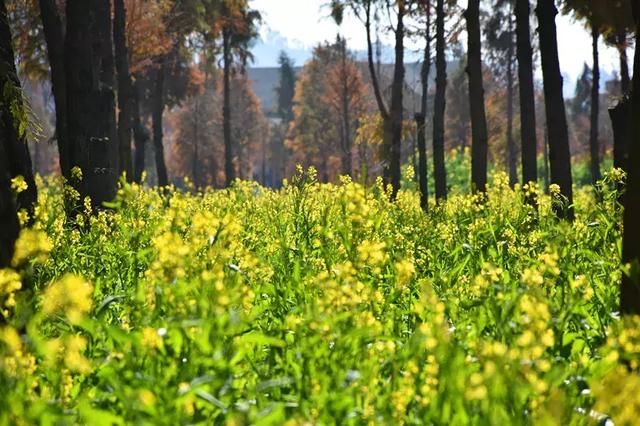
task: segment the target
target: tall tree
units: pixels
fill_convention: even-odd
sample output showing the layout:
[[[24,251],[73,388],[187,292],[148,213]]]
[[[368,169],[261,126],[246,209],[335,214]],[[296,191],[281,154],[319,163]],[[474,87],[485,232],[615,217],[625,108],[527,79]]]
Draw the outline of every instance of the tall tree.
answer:
[[[37,199],[37,193],[26,136],[27,115],[24,108],[21,86],[15,64],[15,57],[13,49],[11,29],[9,24],[6,5],[4,0],[0,2],[0,131],[1,135],[0,139],[4,145],[4,154],[6,158],[6,166],[11,178],[22,177],[27,184],[27,188],[18,195],[16,208],[31,211]]]
[[[590,136],[589,140],[590,154],[590,161],[592,182],[594,186],[601,177],[600,173],[599,146],[599,136],[598,132],[599,120],[600,74],[598,44],[600,33],[596,24],[592,24],[591,32],[592,34],[592,54],[593,62],[591,92],[590,119]]]
[[[272,176],[271,183],[274,186],[279,186],[282,181],[287,162],[287,153],[284,141],[290,123],[293,119],[294,115],[293,110],[296,81],[296,74],[294,68],[294,63],[290,58],[283,50],[278,58],[279,68],[279,84],[276,89],[277,103],[277,113],[281,120],[276,132],[282,137],[275,137],[272,142],[271,171]]]
[[[235,65],[239,65],[239,69],[242,73],[248,61],[252,58],[249,52],[249,46],[257,35],[257,27],[262,19],[257,11],[250,9],[246,0],[236,1],[224,0],[220,3],[219,20],[221,28],[223,71],[223,119],[225,154],[225,182],[228,187],[236,177],[234,162],[234,144],[231,131],[231,102],[230,98],[231,84],[231,73],[237,71]]]
[[[382,155],[384,163],[383,177],[386,183],[390,183],[392,187],[392,198],[395,198],[400,186],[401,162],[401,149],[403,116],[404,64],[404,51],[405,25],[404,21],[409,9],[410,3],[406,0],[400,0],[383,2],[379,0],[335,0],[331,2],[333,8],[342,8],[348,4],[355,15],[364,24],[367,42],[367,61],[376,102],[383,124],[383,132]],[[372,28],[376,7],[386,7],[386,15],[390,16],[395,12],[396,20],[395,24],[389,23],[393,28],[395,44],[394,49],[394,68],[391,87],[391,102],[387,107],[380,84],[380,77],[375,65],[372,37]]]
[[[554,204],[555,212],[558,217],[573,220],[574,216],[570,150],[565,106],[563,94],[563,80],[560,70],[557,41],[557,32],[555,18],[558,12],[556,8],[554,0],[538,0],[536,11],[539,24],[540,50],[541,54],[547,125],[549,140],[549,154],[551,177],[551,183],[559,185],[561,193],[565,200],[566,205]]]
[[[515,54],[516,46],[516,36],[514,28],[514,0],[495,0],[491,3],[492,13],[486,15],[484,28],[487,50],[486,61],[489,65],[498,86],[504,86],[506,94],[506,135],[505,133],[509,182],[512,187],[518,182],[517,169],[517,148],[514,136],[514,100],[515,84],[514,79],[516,58]]]
[[[484,92],[482,78],[481,43],[479,16],[479,0],[469,0],[465,16],[467,22],[468,44],[468,60],[467,69],[469,85],[470,112],[472,128],[472,183],[473,191],[486,192],[488,142],[486,116],[484,100]]]
[[[537,141],[536,130],[535,97],[533,78],[533,63],[530,33],[530,5],[529,0],[516,0],[515,10],[517,47],[516,52],[518,64],[519,95],[520,101],[521,143],[522,180],[524,185],[530,182],[537,182]]]
[[[0,269],[9,266],[13,256],[15,243],[19,234],[19,224],[13,192],[11,188],[11,174],[9,170],[8,157],[5,148],[8,138],[4,131],[4,126],[0,126]]]
[[[395,46],[394,50],[395,54],[394,71],[393,75],[390,112],[391,127],[390,161],[389,170],[392,189],[392,198],[394,200],[400,187],[401,171],[401,151],[403,116],[403,99],[405,70],[404,65],[404,41],[405,33],[404,20],[407,10],[405,0],[397,0],[397,21],[395,31]]]
[[[55,104],[56,124],[56,136],[59,154],[60,168],[63,176],[68,179],[70,178],[70,157],[67,127],[67,95],[64,48],[64,32],[58,8],[55,0],[39,0],[40,12],[47,49],[50,68],[52,90]]]
[[[155,84],[152,98],[151,117],[152,115],[153,138],[158,185],[163,187],[168,185],[168,175],[166,165],[166,161],[164,153],[163,134],[163,115],[165,107],[165,81],[167,70],[167,61],[169,61],[168,55],[164,55],[159,58],[156,71]]]
[[[124,0],[114,0],[113,36],[115,51],[115,63],[117,72],[118,92],[118,104],[119,112],[117,129],[119,146],[119,174],[125,173],[128,180],[132,180],[134,176],[131,145],[131,139],[134,121],[135,106],[134,89],[129,68],[129,55],[126,37],[126,10]]]
[[[434,166],[435,196],[437,201],[441,201],[447,199],[446,169],[445,166],[444,143],[445,119],[446,99],[445,99],[447,79],[445,49],[445,19],[444,0],[437,0],[436,5],[436,89],[434,103],[433,132],[433,156]]]
[[[65,66],[68,97],[67,104],[68,132],[72,166],[77,166],[82,170],[83,178],[73,182],[82,198],[89,196],[94,207],[98,208],[115,196],[117,183],[118,161],[118,147],[115,122],[114,67],[110,1],[106,0],[67,0],[66,5],[67,28],[65,46]]]
[[[425,16],[426,20],[424,30],[425,47],[423,53],[423,59],[420,76],[421,84],[421,99],[420,110],[415,116],[417,131],[418,159],[418,178],[420,193],[420,200],[421,208],[426,212],[428,208],[428,182],[427,161],[426,138],[426,122],[428,103],[428,87],[431,64],[431,0],[426,0],[420,4],[420,12]]]
[[[621,313],[625,315],[640,314],[640,222],[637,218],[640,214],[640,120],[635,119],[633,123],[628,175],[627,191],[625,197],[624,226],[622,260],[623,264],[631,264],[630,272],[623,274],[620,295]],[[633,82],[631,96],[631,104],[634,117],[640,117],[640,48],[636,42],[634,61]],[[640,0],[632,0],[631,2],[636,29],[636,36],[640,35]]]

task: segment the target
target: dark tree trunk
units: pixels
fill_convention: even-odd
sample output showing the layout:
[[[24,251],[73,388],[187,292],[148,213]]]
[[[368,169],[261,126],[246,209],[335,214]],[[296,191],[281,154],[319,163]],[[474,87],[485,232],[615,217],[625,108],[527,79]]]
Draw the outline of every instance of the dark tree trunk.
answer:
[[[532,50],[530,36],[530,9],[529,0],[516,0],[515,12],[516,18],[517,53],[520,103],[521,135],[521,153],[523,185],[532,182],[537,182],[537,143],[534,87],[533,78],[533,71]]]
[[[383,173],[383,177],[385,184],[389,184],[391,179],[390,172],[390,163],[392,139],[393,134],[391,117],[383,98],[380,88],[378,77],[379,72],[376,72],[376,67],[374,61],[374,57],[373,46],[371,36],[371,13],[372,1],[368,0],[364,2],[365,14],[365,26],[367,41],[367,54],[368,66],[372,82],[374,95],[379,112],[383,122],[383,139],[381,149],[381,155],[384,164]]]
[[[627,159],[629,151],[629,142],[631,139],[631,134],[633,123],[632,109],[629,97],[622,97],[614,107],[609,109],[609,115],[612,123],[613,137],[614,137],[613,152],[614,167],[627,171]]]
[[[114,0],[114,16],[113,29],[116,65],[118,81],[118,105],[119,109],[118,126],[119,156],[119,163],[120,167],[119,174],[125,173],[127,180],[131,181],[134,177],[133,168],[131,142],[135,104],[132,79],[129,71],[128,50],[126,38],[126,12],[124,0]]]
[[[194,149],[192,161],[192,176],[194,187],[197,188],[199,187],[199,175],[198,171],[199,165],[199,107],[199,98],[197,95],[195,99],[194,118],[194,141],[193,139]]]
[[[640,120],[635,119],[633,124],[627,186],[627,190],[625,196],[624,227],[622,258],[623,264],[631,264],[630,275],[623,274],[620,295],[621,311],[622,315],[640,315],[640,222],[638,218],[640,214]],[[633,117],[640,117],[640,49],[636,42],[634,62],[633,84],[631,98]],[[636,29],[636,34],[640,34],[640,0],[632,0],[632,6]]]
[[[599,55],[598,48],[599,32],[595,24],[592,28],[592,46],[593,62],[592,77],[591,100],[590,123],[590,164],[592,179],[594,186],[601,177],[600,172],[598,131],[599,103],[599,90],[600,84]]]
[[[573,220],[574,216],[572,187],[571,164],[565,106],[562,88],[563,82],[560,70],[557,43],[557,33],[555,19],[557,12],[554,0],[538,0],[538,5],[536,11],[538,18],[545,101],[545,106],[549,139],[549,154],[551,177],[551,183],[559,185],[562,195],[566,198],[565,205],[554,204],[555,213],[558,217]]]
[[[164,187],[168,185],[168,177],[164,155],[163,140],[163,122],[164,100],[164,85],[167,57],[162,57],[160,66],[157,71],[154,99],[152,109],[153,135],[158,182],[158,186]]]
[[[421,207],[425,213],[428,209],[428,180],[427,161],[426,138],[426,120],[428,104],[427,100],[428,96],[428,88],[431,60],[431,3],[427,0],[425,14],[426,14],[425,45],[423,61],[421,72],[421,111],[415,115],[417,130],[418,160],[418,178],[420,193],[420,201]]]
[[[0,125],[0,268],[8,267],[13,257],[15,242],[19,234],[19,224],[13,192],[11,188],[11,174],[9,169],[8,158],[7,154],[4,148],[8,141],[8,136],[3,125]],[[0,315],[0,323],[2,317]]]
[[[233,144],[231,132],[231,116],[230,93],[231,61],[231,53],[230,38],[231,36],[230,31],[225,29],[223,32],[223,82],[223,126],[225,157],[225,186],[230,186],[235,178],[235,170],[233,162]]]
[[[623,30],[617,34],[617,47],[619,52],[620,68],[621,87],[621,91],[622,95],[628,94],[631,88],[631,83],[628,63],[627,52],[627,37],[626,32]]]
[[[67,118],[67,95],[64,46],[64,33],[62,24],[55,0],[39,0],[40,9],[44,35],[47,47],[48,57],[50,66],[52,90],[55,105],[56,125],[56,136],[58,148],[60,168],[63,176],[69,180],[71,165],[68,143]]]
[[[341,39],[341,61],[343,81],[342,92],[342,154],[341,158],[342,166],[342,174],[352,176],[352,153],[350,103],[349,94],[349,84],[347,72],[347,58],[346,39]]]
[[[404,0],[398,0],[397,26],[395,32],[395,61],[392,88],[390,113],[391,121],[391,128],[392,136],[390,150],[390,173],[392,189],[392,198],[394,200],[400,187],[401,173],[401,149],[402,135],[403,113],[403,91],[405,70],[404,67],[404,36],[405,30],[404,26],[405,4]]]
[[[101,208],[105,201],[110,201],[116,195],[118,164],[118,147],[115,122],[114,67],[111,35],[112,33],[110,4],[109,0],[67,0],[66,7],[67,30],[65,46],[65,59],[66,81],[68,93],[67,107],[69,145],[71,154],[71,165],[80,167],[83,174],[83,180],[72,182],[82,197],[90,196],[94,208]]]
[[[29,187],[17,196],[17,210],[24,209],[31,213],[37,200],[37,190],[34,179],[31,160],[25,133],[19,128],[28,123],[18,123],[15,118],[16,110],[20,111],[24,108],[22,96],[22,91],[15,64],[15,56],[13,51],[11,31],[8,20],[6,5],[4,0],[0,0],[0,130],[3,134],[4,152],[7,162],[8,171],[11,178],[22,176]]]
[[[140,112],[139,99],[139,90],[136,82],[133,87],[133,126],[135,150],[134,161],[134,182],[141,183],[142,178],[142,174],[145,168],[145,148],[150,139],[150,135],[147,127],[142,124]]]
[[[481,49],[481,40],[479,18],[479,0],[469,0],[465,16],[467,22],[468,44],[468,60],[467,69],[469,84],[469,99],[472,130],[472,187],[473,191],[485,192],[487,180],[487,166],[488,140],[482,76]]]
[[[509,16],[509,43],[507,51],[507,135],[508,160],[509,182],[510,186],[513,188],[518,181],[517,172],[517,149],[513,133],[514,109],[514,75],[513,71],[514,63],[514,47],[512,19]]]
[[[445,128],[444,124],[446,103],[445,97],[447,80],[446,69],[445,46],[445,25],[444,0],[437,0],[436,7],[436,90],[434,102],[433,133],[433,153],[434,169],[435,191],[436,201],[441,201],[447,199],[446,169],[445,165],[444,142]]]

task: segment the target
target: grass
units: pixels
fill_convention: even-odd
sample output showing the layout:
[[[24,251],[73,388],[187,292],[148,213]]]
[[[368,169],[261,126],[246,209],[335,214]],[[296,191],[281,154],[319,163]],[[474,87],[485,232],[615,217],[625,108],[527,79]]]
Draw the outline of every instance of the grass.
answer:
[[[486,199],[455,190],[447,203],[422,213],[416,191],[408,186],[392,204],[381,184],[366,188],[345,179],[340,185],[318,184],[312,171],[299,172],[284,189],[276,192],[242,181],[225,191],[185,192],[123,185],[109,211],[91,212],[88,204],[73,217],[65,216],[63,198],[74,193],[52,178],[42,185],[33,228],[23,230],[12,269],[0,270],[0,304],[7,319],[0,332],[0,424],[296,424],[446,424],[456,425],[597,424],[609,417],[617,424],[634,424],[640,410],[639,376],[640,328],[634,319],[620,321],[617,315],[620,268],[621,212],[616,189],[619,173],[609,173],[595,192],[589,187],[576,188],[576,222],[558,222],[552,214],[551,204],[562,202],[557,195],[539,194],[539,212],[523,202],[523,191],[510,189],[503,174],[493,176]]]

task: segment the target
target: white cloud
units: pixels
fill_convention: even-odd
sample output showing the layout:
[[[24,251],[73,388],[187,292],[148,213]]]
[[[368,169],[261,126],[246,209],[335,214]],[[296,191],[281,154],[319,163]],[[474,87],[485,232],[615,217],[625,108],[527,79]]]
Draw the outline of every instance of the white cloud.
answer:
[[[251,6],[262,12],[265,25],[263,32],[264,37],[269,29],[279,32],[288,42],[291,47],[302,48],[310,48],[322,41],[334,39],[339,29],[347,39],[352,49],[357,50],[366,50],[366,40],[363,27],[358,19],[347,12],[340,30],[329,16],[328,0],[251,0]],[[581,24],[573,21],[570,17],[559,15],[557,19],[558,31],[558,47],[562,72],[573,82],[581,73],[585,62],[591,66],[591,37]],[[619,65],[616,50],[601,43],[600,48],[602,69],[610,73],[617,69]],[[387,35],[383,41],[388,44],[393,44]],[[629,55],[630,61],[633,55],[630,51]]]

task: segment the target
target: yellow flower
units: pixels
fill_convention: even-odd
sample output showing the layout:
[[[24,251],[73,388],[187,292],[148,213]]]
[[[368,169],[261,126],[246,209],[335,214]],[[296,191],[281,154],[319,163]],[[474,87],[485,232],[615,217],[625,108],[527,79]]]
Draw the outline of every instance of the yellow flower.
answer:
[[[71,176],[73,180],[78,181],[82,181],[83,177],[83,174],[81,168],[78,166],[74,166],[71,170]]]
[[[92,304],[93,288],[90,284],[80,277],[68,274],[47,288],[44,293],[43,298],[42,310],[46,314],[50,315],[59,312],[63,312],[71,323],[77,324],[91,310]]]
[[[140,402],[146,407],[152,407],[155,402],[156,398],[154,394],[154,393],[149,390],[143,389],[145,390],[140,391],[139,395],[138,396]]]
[[[12,262],[12,266],[16,267],[30,260],[35,262],[42,263],[46,260],[53,247],[52,243],[47,234],[42,231],[34,229],[23,229],[15,245],[15,250]]]
[[[11,179],[11,187],[13,191],[17,194],[19,194],[27,190],[28,189],[28,185],[25,180],[23,176],[19,175]]]
[[[0,269],[0,307],[2,316],[7,317],[10,315],[10,311],[3,308],[10,308],[14,307],[16,303],[15,298],[15,293],[20,290],[22,286],[19,274],[11,269]]]
[[[146,327],[142,329],[142,334],[141,341],[142,345],[150,349],[157,349],[161,347],[163,343],[161,338],[157,330],[151,327]]]
[[[401,260],[395,263],[396,279],[396,284],[398,288],[404,288],[408,284],[415,274],[415,267],[412,261],[406,260]]]
[[[86,339],[84,337],[77,335],[67,337],[65,344],[65,357],[64,361],[65,365],[69,370],[83,374],[88,374],[91,370],[91,365],[88,359],[83,354],[86,349],[87,343]]]

